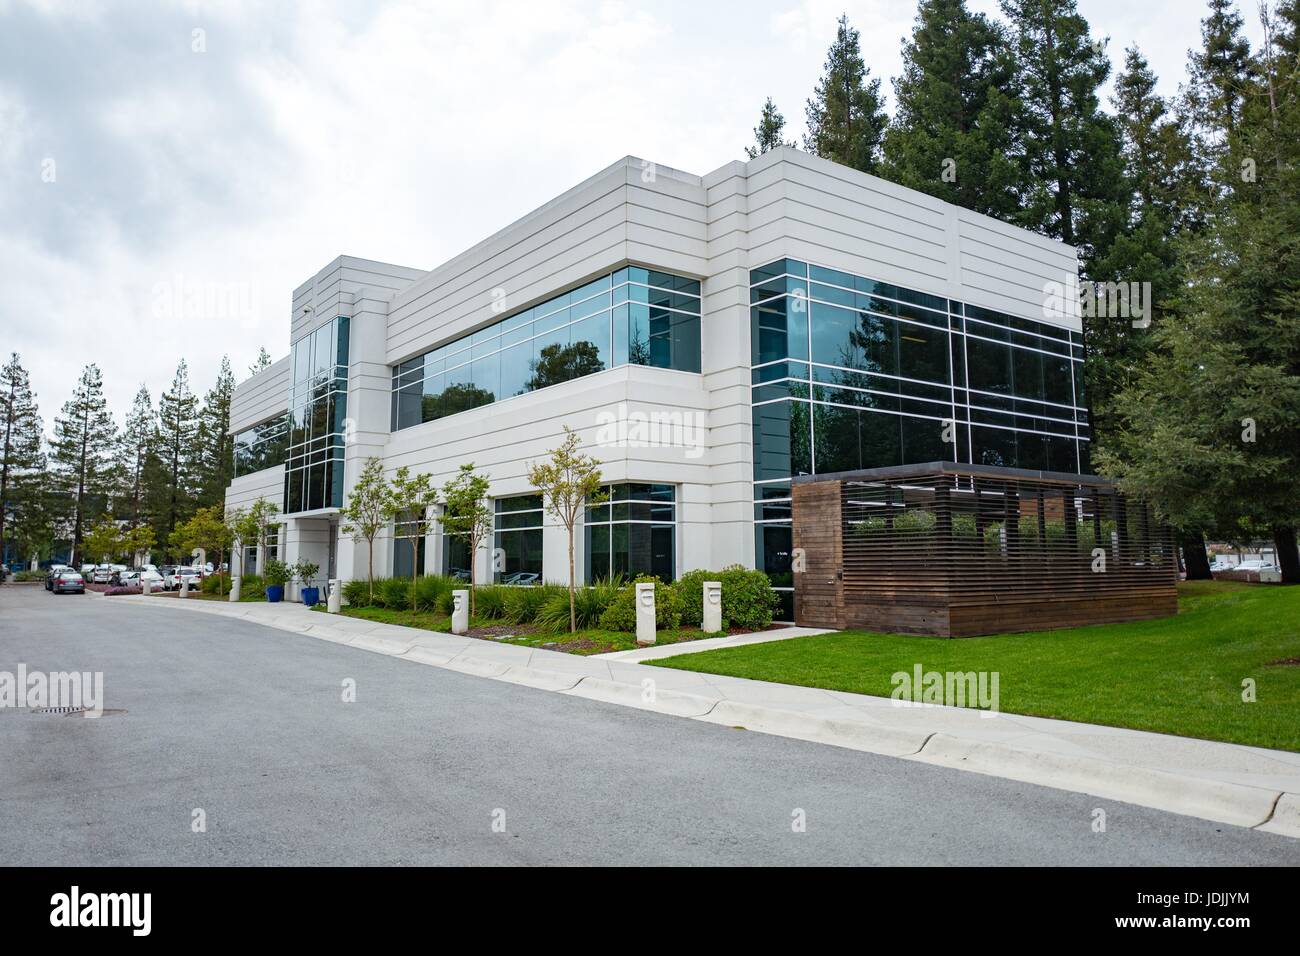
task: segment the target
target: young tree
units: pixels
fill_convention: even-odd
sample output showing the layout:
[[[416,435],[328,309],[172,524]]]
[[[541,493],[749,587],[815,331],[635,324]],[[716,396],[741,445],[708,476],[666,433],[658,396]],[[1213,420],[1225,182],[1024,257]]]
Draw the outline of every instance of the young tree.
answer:
[[[198,467],[197,486],[200,505],[209,506],[221,503],[233,476],[234,440],[229,432],[231,403],[235,382],[228,357],[223,356],[215,385],[206,395],[199,415],[196,431],[196,445],[193,458]]]
[[[215,555],[214,567],[219,569],[232,540],[231,531],[219,506],[198,508],[188,520],[177,526],[171,541],[173,548],[191,557],[194,550],[201,549],[209,555]],[[218,583],[219,593],[224,595],[224,577]]]
[[[836,37],[828,52],[824,74],[806,108],[808,129],[804,148],[820,157],[869,173],[875,172],[880,145],[887,123],[879,90],[881,80],[871,77],[860,51],[859,32],[848,25],[847,16],[840,16]]]
[[[270,539],[277,533],[281,523],[277,519],[279,515],[279,506],[272,501],[260,496],[249,508],[247,520],[254,534],[254,539],[264,556],[269,555]]]
[[[894,80],[897,111],[884,136],[881,176],[975,211],[1007,220],[1013,219],[1019,207],[1019,169],[1015,161],[1014,116],[1019,107],[1015,86],[1015,68],[1003,26],[981,14],[971,14],[963,0],[921,0],[912,37],[903,44],[903,74]]]
[[[83,546],[87,563],[115,563],[122,550],[122,531],[109,514],[104,514],[85,532]]]
[[[146,524],[141,524],[123,531],[122,536],[122,550],[131,556],[133,563],[138,563],[143,555],[149,552],[155,546],[155,540],[153,528]]]
[[[178,366],[171,388],[161,396],[158,407],[157,452],[156,473],[152,482],[153,510],[159,517],[160,538],[169,542],[176,527],[191,513],[195,480],[194,453],[197,428],[196,400],[189,387],[187,363],[182,359]]]
[[[53,461],[58,471],[62,487],[71,498],[73,530],[72,541],[72,565],[80,564],[84,527],[94,501],[102,509],[106,478],[110,468],[116,430],[104,396],[101,372],[94,363],[84,368],[72,398],[63,407],[62,414],[55,419],[55,436],[51,444]]]
[[[752,160],[764,153],[781,146],[794,147],[794,142],[785,142],[783,133],[786,121],[782,114],[778,111],[770,95],[763,106],[759,125],[754,128],[755,146],[745,148],[746,155]]]
[[[1123,166],[1116,123],[1099,109],[1098,93],[1109,75],[1110,65],[1102,46],[1093,42],[1087,21],[1077,12],[1075,0],[1001,0],[1002,10],[1009,20],[1018,70],[1016,84],[1021,96],[1013,129],[1023,176],[1020,224],[1069,244],[1081,246],[1085,274],[1091,278],[1090,266],[1097,251],[1106,249],[1123,220]]]
[[[11,510],[18,514],[21,503],[27,502],[35,488],[27,486],[43,469],[45,464],[42,449],[42,423],[27,372],[21,364],[17,353],[12,353],[9,360],[0,371],[0,430],[3,434],[0,463],[0,562],[6,556],[6,520]]]
[[[372,456],[367,459],[357,480],[354,484],[340,513],[343,523],[341,532],[352,537],[354,541],[364,540],[368,546],[368,582],[370,598],[373,602],[374,574],[373,560],[375,539],[386,527],[388,517],[386,506],[389,496],[388,483],[384,476],[382,461],[377,457]]]
[[[230,532],[232,543],[232,550],[236,548],[239,561],[239,575],[242,579],[245,575],[245,551],[249,544],[257,542],[259,529],[256,518],[251,514],[249,509],[237,507],[226,513],[225,520]]]
[[[385,517],[394,522],[394,537],[408,539],[412,550],[412,580],[411,593],[412,611],[416,610],[416,596],[415,581],[419,574],[419,543],[429,534],[431,521],[428,512],[437,501],[429,473],[412,474],[407,466],[400,466],[390,482]]]
[[[442,520],[444,533],[464,538],[469,546],[470,598],[470,616],[474,615],[477,556],[480,544],[492,533],[494,514],[487,502],[487,494],[489,487],[489,476],[476,474],[473,463],[462,463],[456,477],[445,483],[442,490],[444,505]]]
[[[540,463],[530,463],[528,467],[529,482],[541,493],[545,510],[551,514],[565,527],[568,537],[568,581],[571,633],[576,631],[575,588],[575,524],[585,505],[602,503],[608,497],[601,491],[602,479],[599,462],[580,452],[578,435],[564,425],[565,438],[559,447],[549,452],[549,459]]]
[[[1188,53],[1188,83],[1183,87],[1181,108],[1193,132],[1198,160],[1208,178],[1217,178],[1221,186],[1225,181],[1221,176],[1224,157],[1242,119],[1249,91],[1255,78],[1249,43],[1243,33],[1244,19],[1234,8],[1233,0],[1208,0],[1208,15],[1201,20],[1202,47]]]
[[[117,456],[117,470],[121,476],[127,498],[124,511],[132,525],[138,524],[142,516],[145,491],[146,470],[156,433],[156,422],[152,401],[147,388],[142,384],[136,395],[119,440]]]

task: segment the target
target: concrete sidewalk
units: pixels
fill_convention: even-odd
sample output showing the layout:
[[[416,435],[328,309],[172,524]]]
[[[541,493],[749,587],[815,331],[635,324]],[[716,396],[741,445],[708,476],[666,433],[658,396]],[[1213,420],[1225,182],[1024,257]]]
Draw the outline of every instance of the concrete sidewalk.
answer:
[[[639,666],[634,651],[586,657],[320,613],[298,604],[237,603],[121,596],[102,605],[140,604],[227,616],[414,662],[615,704],[1013,779],[1300,838],[1300,754],[1080,723],[941,706],[903,707],[890,699],[737,678]],[[682,653],[686,648],[675,645],[644,650]],[[784,639],[774,631],[750,638]]]

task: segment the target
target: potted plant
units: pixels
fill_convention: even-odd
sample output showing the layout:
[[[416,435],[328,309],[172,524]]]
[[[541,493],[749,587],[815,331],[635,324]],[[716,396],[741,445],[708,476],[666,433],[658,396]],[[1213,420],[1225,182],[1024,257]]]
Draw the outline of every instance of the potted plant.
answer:
[[[319,569],[319,565],[310,562],[303,557],[293,566],[292,573],[302,585],[301,595],[302,603],[310,607],[319,602],[319,588],[313,586],[312,582]]]
[[[265,563],[264,579],[266,583],[265,592],[268,601],[273,603],[282,601],[284,594],[284,587],[290,579],[291,575],[288,565],[276,559],[270,559]]]

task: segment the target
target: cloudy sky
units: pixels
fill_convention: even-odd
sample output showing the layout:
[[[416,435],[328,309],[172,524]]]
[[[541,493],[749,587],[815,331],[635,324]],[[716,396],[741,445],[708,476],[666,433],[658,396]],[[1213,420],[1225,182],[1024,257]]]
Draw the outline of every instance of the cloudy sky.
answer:
[[[242,379],[261,345],[277,358],[287,352],[290,291],[339,253],[431,268],[627,153],[699,174],[741,157],[764,97],[773,96],[796,136],[842,8],[861,31],[865,60],[888,92],[915,9],[912,0],[749,0],[743,3],[480,0],[465,3],[101,2],[94,0],[0,0],[0,351],[18,351],[31,373],[48,429],[85,362],[99,363],[119,422],[142,382],[157,397],[184,356],[200,396],[211,384],[224,353]],[[1171,94],[1182,78],[1187,49],[1198,42],[1200,0],[1078,0],[1117,64],[1126,45],[1139,44]],[[994,13],[997,0],[969,0],[972,8]],[[1249,15],[1252,42],[1261,33]]]

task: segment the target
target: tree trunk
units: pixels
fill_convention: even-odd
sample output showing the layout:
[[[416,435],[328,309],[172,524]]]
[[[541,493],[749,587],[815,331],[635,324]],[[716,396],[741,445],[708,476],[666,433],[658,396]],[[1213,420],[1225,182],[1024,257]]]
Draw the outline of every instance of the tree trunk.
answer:
[[[374,541],[373,537],[368,540],[368,577],[370,602],[373,606],[373,581],[374,577],[373,570],[373,555]]]
[[[1186,573],[1186,580],[1211,580],[1213,576],[1210,569],[1205,547],[1204,534],[1199,531],[1179,532],[1179,544],[1182,549]]]
[[[16,383],[12,382],[8,400],[5,419],[5,437],[3,451],[3,458],[0,462],[0,563],[5,560],[5,521],[8,489],[9,469],[13,424],[13,408]]]
[[[1273,534],[1278,566],[1281,572],[1282,584],[1293,584],[1300,583],[1300,554],[1297,550],[1296,528],[1288,527],[1274,527]]]
[[[574,537],[574,532],[571,524],[568,530],[569,591],[570,621],[570,633],[576,632],[575,584]]]

